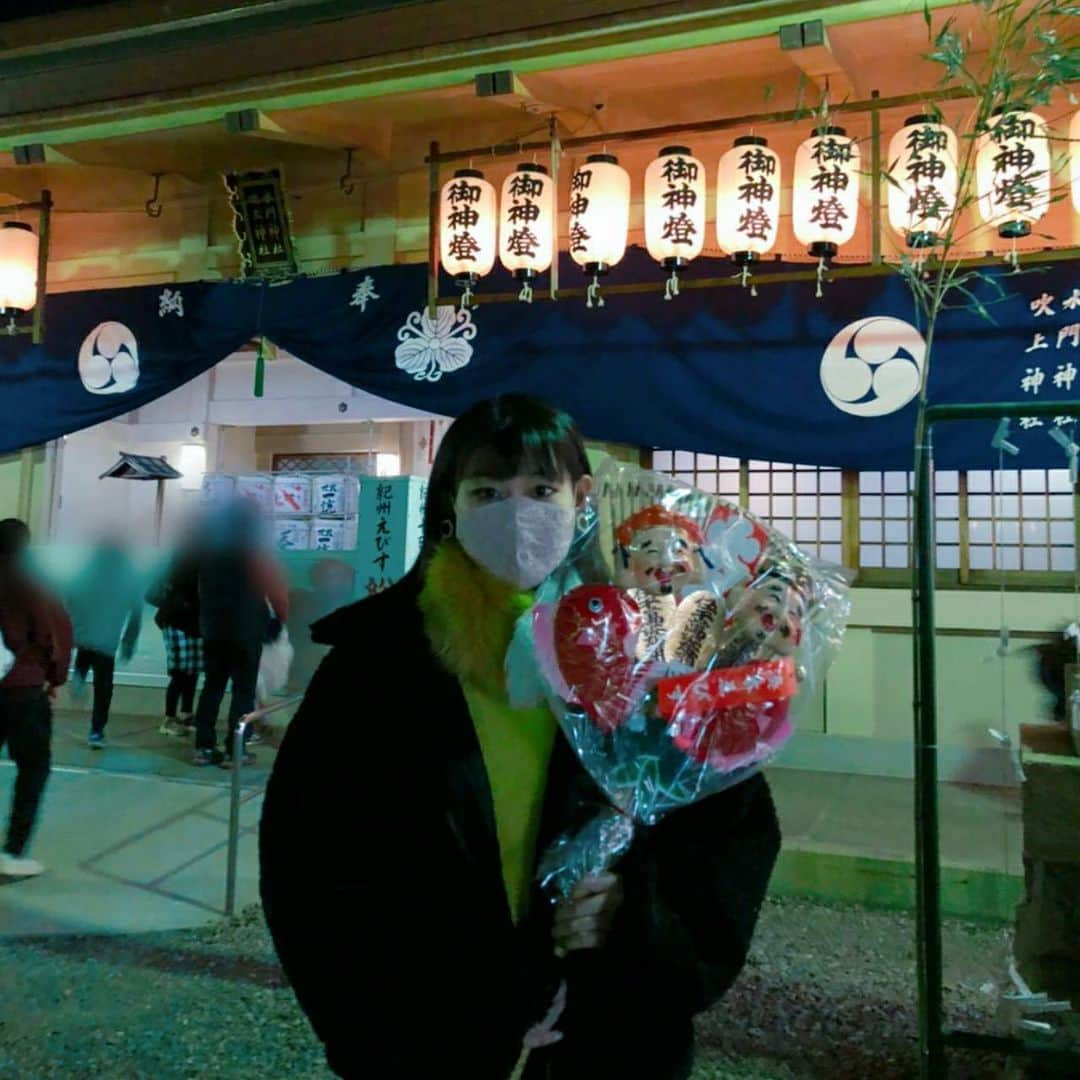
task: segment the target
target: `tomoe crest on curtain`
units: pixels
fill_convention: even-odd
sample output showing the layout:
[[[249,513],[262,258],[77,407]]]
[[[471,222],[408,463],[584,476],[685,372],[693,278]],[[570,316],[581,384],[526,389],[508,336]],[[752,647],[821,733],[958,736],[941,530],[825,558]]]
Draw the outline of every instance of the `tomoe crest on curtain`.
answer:
[[[438,382],[445,373],[457,371],[466,366],[472,358],[473,348],[470,342],[476,337],[477,331],[470,310],[462,310],[452,305],[440,305],[433,320],[427,308],[411,313],[397,333],[399,344],[395,351],[395,361],[398,368],[412,375],[416,381]]]

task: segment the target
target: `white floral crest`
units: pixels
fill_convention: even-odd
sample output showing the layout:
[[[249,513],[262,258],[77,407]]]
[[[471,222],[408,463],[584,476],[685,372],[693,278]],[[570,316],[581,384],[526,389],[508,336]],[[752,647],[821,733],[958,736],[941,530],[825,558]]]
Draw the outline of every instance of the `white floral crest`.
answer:
[[[410,314],[398,333],[399,344],[395,351],[396,367],[412,375],[416,381],[438,382],[445,373],[459,370],[468,364],[472,358],[473,348],[470,343],[478,332],[469,310],[462,310],[452,305],[444,305],[437,308],[434,320],[426,308]]]

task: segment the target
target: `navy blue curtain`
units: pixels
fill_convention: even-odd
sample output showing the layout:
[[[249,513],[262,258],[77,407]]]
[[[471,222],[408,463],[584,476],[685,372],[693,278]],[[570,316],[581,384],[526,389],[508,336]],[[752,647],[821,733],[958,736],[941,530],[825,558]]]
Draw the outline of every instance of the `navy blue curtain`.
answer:
[[[425,311],[426,273],[424,266],[387,266],[295,281],[285,285],[199,283],[56,295],[49,298],[46,342],[34,348],[23,338],[0,338],[0,384],[7,421],[0,432],[0,450],[35,444],[129,411],[183,384],[260,332],[304,361],[361,389],[417,408],[452,416],[480,398],[512,390],[538,394],[568,409],[591,438],[744,457],[869,469],[910,468],[916,387],[924,351],[909,289],[898,275],[827,282],[819,299],[808,282],[763,286],[755,298],[745,288],[686,289],[669,303],[663,300],[662,271],[635,249],[612,281],[657,281],[649,293],[609,296],[604,307],[588,309],[583,301],[484,304],[466,313],[447,305],[432,320]],[[1075,401],[1080,351],[1080,272],[1065,263],[1017,275],[1001,270],[995,287],[982,283],[975,290],[994,322],[968,310],[950,310],[939,323],[930,382],[931,401]],[[936,453],[943,468],[994,465],[991,424],[965,424],[940,428]],[[1026,467],[1064,466],[1064,454],[1048,435],[1055,422],[1015,418],[1014,433]],[[686,277],[731,275],[731,263],[703,258]],[[480,293],[517,289],[505,276],[482,282]],[[585,283],[579,270],[565,264],[561,283]],[[794,269],[771,263],[761,274]]]

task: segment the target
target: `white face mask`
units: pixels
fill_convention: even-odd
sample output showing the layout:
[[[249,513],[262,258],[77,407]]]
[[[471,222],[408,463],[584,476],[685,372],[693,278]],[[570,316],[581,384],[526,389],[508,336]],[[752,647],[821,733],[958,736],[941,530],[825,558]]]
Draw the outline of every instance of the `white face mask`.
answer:
[[[533,589],[551,574],[567,556],[573,539],[576,513],[573,508],[514,495],[496,502],[460,510],[457,515],[456,535],[466,553],[495,577],[521,589]]]

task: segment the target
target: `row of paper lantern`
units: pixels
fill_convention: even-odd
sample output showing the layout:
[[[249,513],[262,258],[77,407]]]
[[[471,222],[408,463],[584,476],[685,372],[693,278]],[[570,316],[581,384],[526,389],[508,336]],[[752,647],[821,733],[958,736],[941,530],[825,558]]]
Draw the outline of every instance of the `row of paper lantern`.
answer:
[[[496,260],[525,282],[549,269],[554,253],[555,183],[542,164],[521,164],[503,181],[501,199],[480,171],[461,169],[442,187],[440,202],[440,250],[443,269],[469,286],[491,271]],[[1049,207],[1051,162],[1047,125],[1035,112],[1005,110],[978,142],[975,167],[979,214],[1005,238],[1025,237]],[[889,222],[912,249],[930,249],[939,243],[958,200],[958,140],[955,132],[931,115],[912,116],[890,141]],[[860,149],[841,127],[819,127],[797,149],[794,165],[792,214],[795,237],[814,257],[827,260],[854,236],[859,212]],[[772,249],[778,236],[782,162],[763,137],[739,137],[718,162],[714,226],[719,247],[746,266]],[[706,179],[704,165],[684,146],[669,146],[647,167],[644,180],[644,235],[650,256],[673,273],[702,253],[706,232]],[[588,274],[601,275],[621,260],[626,248],[630,211],[630,176],[611,154],[589,155],[570,180],[569,254]],[[1080,213],[1080,112],[1071,124],[1073,202]]]
[[[446,271],[468,286],[492,271],[497,253],[504,267],[526,283],[550,267],[555,247],[555,183],[545,168],[538,164],[521,164],[503,181],[501,199],[480,171],[460,170],[442,188],[439,208],[441,261]],[[978,206],[982,219],[1006,238],[1025,237],[1049,207],[1051,160],[1046,123],[1033,111],[1003,111],[980,139],[976,159]],[[890,142],[888,161],[892,164],[888,203],[889,223],[913,249],[936,246],[958,199],[958,140],[954,132],[931,115],[911,117]],[[859,206],[860,151],[857,142],[837,126],[818,127],[797,149],[794,166],[792,213],[795,237],[815,258],[828,259],[855,235]],[[763,137],[739,137],[720,160],[717,175],[715,226],[718,245],[745,266],[772,250],[778,235],[782,162]],[[703,250],[706,231],[706,182],[704,165],[685,146],[669,146],[646,168],[644,198],[646,245],[652,257],[674,275]],[[616,265],[625,254],[630,214],[630,176],[613,155],[593,154],[573,174],[570,187],[569,254],[594,277]],[[38,236],[23,222],[5,222],[0,229],[0,312],[29,311],[37,300]],[[1077,112],[1069,128],[1073,206],[1080,212],[1080,116]]]

